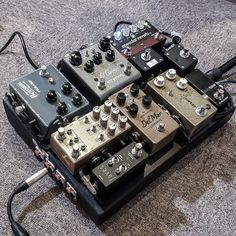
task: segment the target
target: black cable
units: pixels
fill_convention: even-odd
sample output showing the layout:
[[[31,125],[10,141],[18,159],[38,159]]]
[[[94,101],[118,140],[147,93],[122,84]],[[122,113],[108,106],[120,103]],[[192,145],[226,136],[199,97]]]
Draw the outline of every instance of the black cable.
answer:
[[[12,41],[16,35],[18,35],[20,39],[23,50],[26,57],[29,63],[36,69],[37,69],[40,67],[36,65],[30,57],[28,52],[27,47],[25,43],[24,37],[23,36],[20,32],[16,31],[17,32],[14,32],[6,43],[0,50],[0,54],[7,48]]]
[[[214,81],[216,82],[217,81],[221,79],[223,74],[224,74],[228,71],[235,66],[236,66],[236,56],[235,56],[229,60],[222,65],[217,68],[214,68],[206,73],[206,75]]]
[[[125,24],[130,25],[132,25],[132,22],[126,21],[120,21],[116,23],[114,27],[113,32],[117,32],[116,31],[119,25]]]
[[[224,80],[217,82],[220,84],[225,83],[229,83],[236,84],[236,80]]]
[[[29,234],[19,223],[15,221],[13,216],[12,213],[12,203],[15,196],[17,194],[26,190],[27,189],[43,177],[47,174],[48,174],[48,170],[47,168],[43,168],[43,169],[39,171],[35,174],[27,179],[19,183],[10,195],[8,199],[7,206],[7,212],[9,220],[10,221],[12,230],[15,236],[29,236]]]
[[[219,67],[219,68],[222,72],[222,74],[226,73],[228,71],[233,67],[236,66],[236,56],[234,56],[234,57]]]

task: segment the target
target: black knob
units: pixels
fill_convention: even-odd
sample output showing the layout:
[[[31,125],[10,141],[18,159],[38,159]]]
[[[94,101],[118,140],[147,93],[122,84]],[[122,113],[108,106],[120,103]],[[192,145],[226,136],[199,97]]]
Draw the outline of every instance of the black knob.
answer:
[[[105,57],[107,60],[107,61],[111,62],[114,61],[115,57],[115,53],[114,50],[109,49],[109,51],[108,49]]]
[[[119,92],[117,95],[116,100],[119,105],[123,105],[125,103],[126,99],[126,94],[122,92]]]
[[[134,84],[130,87],[130,91],[131,95],[135,97],[136,96],[139,94],[139,89],[140,89],[139,85],[135,84]]]
[[[55,102],[57,99],[57,95],[55,91],[54,90],[50,90],[47,92],[46,99],[50,102]]]
[[[73,51],[70,56],[70,63],[75,66],[79,66],[82,62],[82,58],[80,52],[78,51]]]
[[[81,94],[78,93],[76,94],[72,97],[72,101],[75,106],[78,106],[82,104],[82,102],[83,98],[82,98]]]
[[[70,83],[69,82],[65,82],[62,86],[62,87],[61,89],[63,93],[67,95],[71,93],[72,91],[72,87]]]
[[[103,51],[105,52],[106,51],[109,49],[110,49],[110,39],[106,37],[103,37],[100,41],[100,43],[99,48]]]
[[[100,52],[95,52],[95,54],[93,56],[93,60],[96,65],[97,63],[97,65],[102,63],[102,56]]]
[[[84,66],[84,70],[88,72],[89,73],[93,72],[94,70],[94,64],[92,60],[88,60],[85,64]]]
[[[57,112],[61,115],[63,115],[67,113],[68,111],[68,110],[67,106],[65,102],[59,102],[57,108]]]
[[[143,96],[142,101],[142,102],[145,107],[149,107],[150,106],[152,102],[152,98],[151,95],[147,94]]]
[[[129,107],[128,109],[129,111],[130,116],[135,117],[137,115],[138,111],[138,105],[134,103],[132,103]]]

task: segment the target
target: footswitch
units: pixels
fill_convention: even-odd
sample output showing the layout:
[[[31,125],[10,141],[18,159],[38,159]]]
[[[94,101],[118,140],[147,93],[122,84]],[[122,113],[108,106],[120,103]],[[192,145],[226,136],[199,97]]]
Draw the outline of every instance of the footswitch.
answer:
[[[131,125],[137,131],[142,135],[149,145],[149,149],[150,153],[156,152],[169,143],[174,139],[176,133],[179,126],[173,119],[154,102],[152,101],[152,97],[141,90],[139,90],[138,85],[132,84],[123,89],[117,93],[108,98],[114,105],[118,107],[123,114],[127,116]]]
[[[70,84],[66,78],[55,68],[50,65],[48,66],[42,66],[42,68],[35,71],[28,75],[15,80],[9,84],[9,92],[7,95],[15,109],[16,113],[19,115],[25,115],[28,120],[38,131],[43,136],[48,134],[52,131],[56,129],[57,125],[52,125],[58,116],[64,117],[71,121],[74,116],[86,114],[89,110],[89,103],[74,86]]]
[[[99,105],[107,99],[110,95],[129,84],[138,80],[141,79],[141,74],[130,62],[124,57],[110,44],[110,40],[105,37],[101,39],[99,44],[91,44],[86,48],[80,51],[76,51],[71,54],[66,56],[63,61],[61,69],[62,73],[66,75],[70,79],[74,85],[79,87],[85,92],[89,94],[90,102],[94,105]]]
[[[148,21],[140,21],[136,24],[134,24],[125,27],[120,30],[117,30],[112,37],[111,40],[112,45],[120,52],[126,57],[129,57],[135,55],[140,52],[147,48],[152,47],[156,49],[154,50],[161,51],[163,48],[164,44],[166,40],[166,37]]]
[[[178,115],[184,127],[186,133],[188,137],[190,137],[199,130],[208,124],[212,117],[216,112],[217,110],[215,106],[197,92],[188,82],[185,78],[180,78],[176,73],[175,69],[170,69],[163,73],[152,80],[148,82],[146,90],[152,95],[155,101],[161,103],[174,114]]]
[[[192,86],[196,89],[202,94],[203,94],[212,102],[219,108],[225,105],[229,100],[229,95],[227,91],[221,86],[216,83],[211,79],[204,74],[204,73],[197,69],[196,69],[190,73],[191,74],[186,75],[186,78]]]
[[[102,193],[107,192],[118,186],[122,181],[127,180],[131,177],[132,174],[136,174],[140,171],[144,169],[145,164],[148,157],[148,155],[143,149],[141,143],[137,143],[133,142],[115,154],[110,156],[108,159],[92,170],[92,173],[102,186]]]
[[[131,127],[127,122],[127,117],[119,114],[119,110],[117,107],[113,107],[110,101],[105,101],[104,105],[100,106],[95,106],[92,111],[84,116],[64,127],[60,127],[57,132],[53,133],[51,136],[50,142],[52,150],[56,153],[59,158],[67,167],[73,174],[77,173],[80,167],[88,161],[93,156],[98,154],[100,150],[110,147],[112,145],[129,131]]]
[[[174,68],[180,76],[184,76],[188,73],[192,71],[195,67],[198,61],[196,57],[189,52],[189,51],[179,44],[177,45],[173,45],[167,49],[166,50],[165,54],[164,52],[164,57],[167,68]]]
[[[145,79],[150,77],[151,73],[152,75],[156,75],[159,73],[163,66],[164,59],[155,51],[151,48],[147,48],[130,57],[129,60],[142,74]]]

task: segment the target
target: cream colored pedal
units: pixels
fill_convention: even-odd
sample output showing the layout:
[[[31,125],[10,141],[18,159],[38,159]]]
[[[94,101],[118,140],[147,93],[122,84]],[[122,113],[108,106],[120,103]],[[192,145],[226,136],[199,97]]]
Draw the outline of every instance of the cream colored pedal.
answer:
[[[152,95],[157,103],[161,103],[174,114],[178,115],[180,117],[186,132],[187,136],[190,137],[198,131],[208,123],[217,110],[215,106],[198,93],[194,88],[190,86],[185,78],[180,78],[176,73],[175,69],[170,69],[163,73],[147,83],[146,91]]]
[[[176,133],[179,126],[174,119],[173,119],[154,102],[152,101],[152,97],[144,93],[137,85],[133,84],[126,87],[110,97],[109,99],[114,105],[118,107],[121,112],[129,119],[129,123],[140,133],[149,145],[150,154],[159,150],[174,139]]]
[[[127,121],[127,117],[121,115],[117,107],[113,107],[111,101],[105,101],[104,105],[100,106],[95,106],[91,112],[84,116],[76,120],[63,128],[59,128],[57,132],[53,133],[51,136],[50,142],[52,150],[56,153],[60,160],[67,166],[71,173],[76,174],[78,171],[79,166],[85,163],[92,157],[98,153],[102,149],[110,147],[116,141],[129,131],[131,127]]]

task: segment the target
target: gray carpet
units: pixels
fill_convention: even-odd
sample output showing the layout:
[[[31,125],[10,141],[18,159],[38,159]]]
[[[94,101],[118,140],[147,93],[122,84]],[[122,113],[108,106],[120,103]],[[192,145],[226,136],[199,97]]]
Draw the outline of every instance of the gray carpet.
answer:
[[[53,182],[48,176],[25,193],[18,196],[13,204],[19,220],[28,230],[33,235],[164,235],[197,236],[212,235],[216,236],[236,235],[236,115],[231,121],[151,184],[105,223],[98,227],[89,219],[79,206],[73,205],[66,196]],[[76,0],[63,1],[57,0],[36,0],[28,1],[2,0],[0,4],[0,45],[4,44],[14,30],[23,31],[30,53],[38,62],[46,64],[56,64],[62,56],[84,43],[94,41],[111,30],[113,25],[119,20],[126,20],[135,21],[139,19],[149,19],[156,26],[169,31],[175,30],[183,35],[184,43],[199,59],[199,68],[205,71],[224,62],[236,54],[236,2],[223,0],[193,1],[135,0],[106,1]],[[1,156],[0,175],[1,181],[0,204],[0,235],[11,235],[6,213],[6,206],[7,198],[15,184],[41,168],[41,164],[36,161],[28,148],[8,123],[1,104],[0,109],[0,122],[1,138],[0,142]],[[9,48],[14,54],[0,55],[0,63],[1,99],[7,90],[10,81],[33,70],[23,56],[18,39]],[[230,87],[235,92],[236,88]]]

